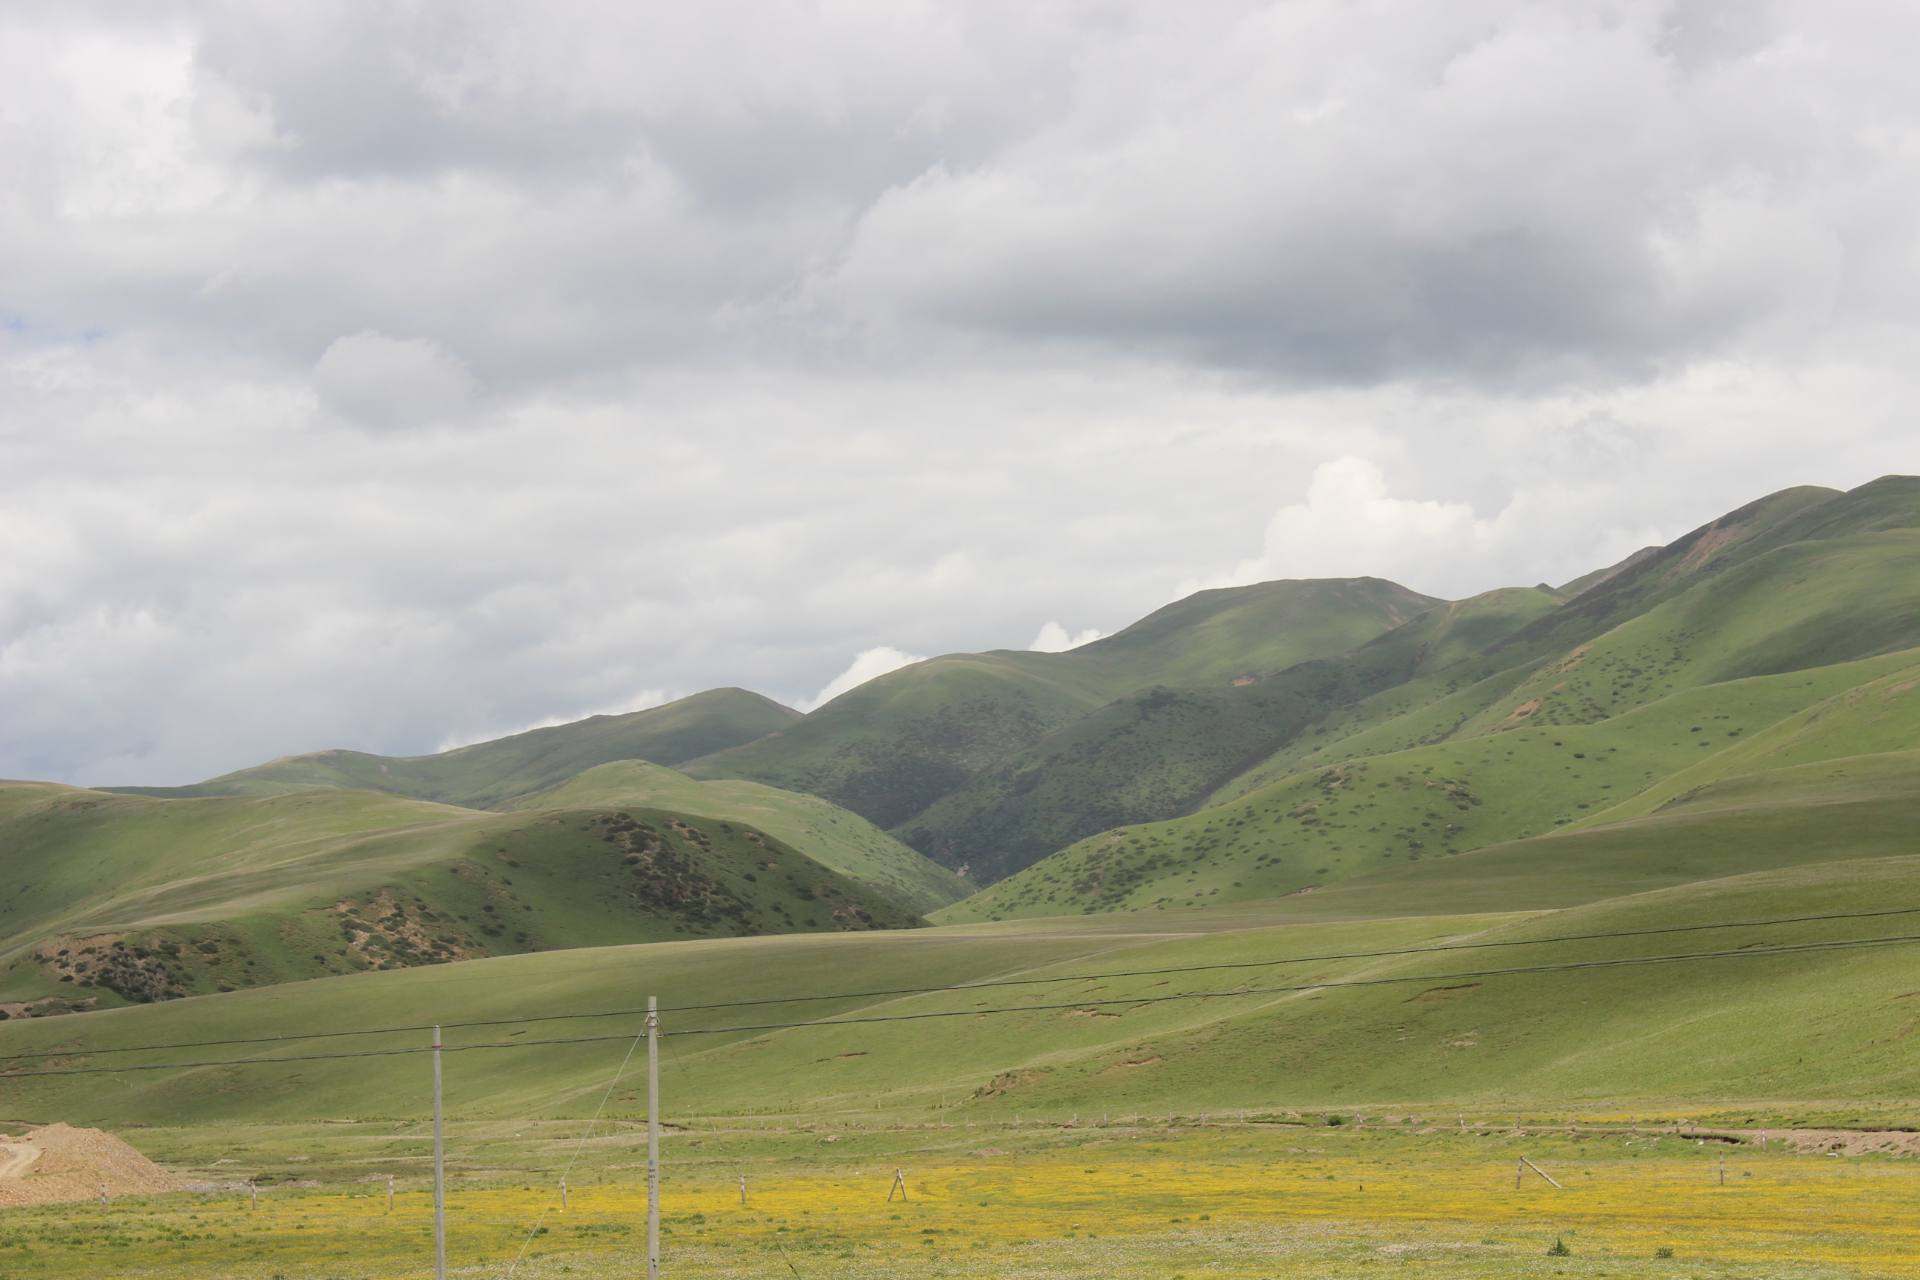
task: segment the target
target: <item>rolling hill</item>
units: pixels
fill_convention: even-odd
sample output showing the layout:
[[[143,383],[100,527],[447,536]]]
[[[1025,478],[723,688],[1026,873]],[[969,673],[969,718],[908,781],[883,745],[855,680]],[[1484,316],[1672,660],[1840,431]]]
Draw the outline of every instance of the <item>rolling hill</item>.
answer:
[[[686,770],[697,777],[740,777],[823,796],[885,827],[916,831],[920,850],[953,867],[972,861],[976,854],[926,827],[911,826],[918,814],[1006,760],[1114,702],[1156,687],[1223,689],[1302,662],[1344,652],[1431,608],[1437,601],[1376,578],[1272,583],[1202,592],[1166,607],[1110,637],[1061,654],[1004,651],[934,658],[868,682],[767,738],[692,762]],[[1124,723],[1137,708],[1114,713]]]
[[[1186,813],[1200,805],[1209,793],[1324,719],[1330,711],[1431,667],[1443,667],[1560,603],[1550,589],[1500,590],[1432,608],[1349,652],[1216,687],[1156,687],[1115,700],[986,769],[897,829],[906,842],[949,864],[966,866],[976,882],[992,883],[1088,835],[1111,828]]]
[[[1919,1084],[1911,972],[1920,929],[1920,481],[1894,477],[1848,492],[1790,489],[1570,584],[1437,603],[1373,580],[1276,584],[1195,598],[1073,654],[963,654],[896,672],[766,736],[673,769],[604,760],[482,811],[324,781],[276,794],[200,799],[117,796],[24,784],[0,790],[0,998],[55,999],[104,969],[174,983],[187,999],[0,1024],[0,1076],[19,1110],[91,1123],[403,1120],[419,1115],[421,1062],[404,1056],[272,1064],[300,1045],[249,1046],[267,1065],[191,1066],[189,1049],[109,1058],[157,1068],[127,1077],[33,1075],[137,1044],[565,1015],[568,1023],[453,1028],[448,1098],[460,1116],[506,1120],[592,1112],[652,993],[667,1006],[670,1115],[988,1120],[1111,1109],[1477,1108],[1645,1106],[1675,1115],[1819,1105],[1909,1125]],[[736,767],[855,797],[923,845],[942,840],[1014,873],[913,929],[893,893],[953,891],[885,834],[819,800],[716,776]],[[531,757],[459,784],[495,799],[548,766]],[[1159,819],[1084,830],[1109,815],[1163,810]],[[1055,837],[1071,842],[1022,870],[1014,864]],[[611,1113],[631,1118],[639,1101],[620,1090]]]
[[[555,948],[683,937],[914,926],[920,914],[743,823],[623,803],[493,814],[362,791],[321,789],[255,797],[176,799],[122,796],[40,784],[0,785],[0,1013],[54,1013],[350,972]]]
[[[697,780],[668,768],[639,761],[621,761],[595,767],[551,789],[515,802],[520,809],[567,809],[641,805],[686,814],[745,823],[801,851],[833,871],[882,894],[913,914],[922,914],[955,901],[972,891],[963,879],[912,850],[857,815],[818,798],[742,780]]]
[[[764,736],[797,720],[800,714],[756,693],[731,688],[706,691],[655,708],[541,728],[428,756],[390,757],[339,749],[288,757],[188,786],[175,788],[106,787],[125,794],[179,797],[270,795],[321,788],[385,792],[470,808],[500,808],[606,762],[637,759],[671,766]]]
[[[1911,1032],[1911,945],[1770,955],[1765,948],[1913,933],[1910,922],[1832,921],[1768,927],[1744,922],[1920,904],[1920,857],[1898,856],[1783,866],[1656,887],[1629,865],[1564,889],[1550,876],[1476,876],[1473,911],[1438,914],[1431,884],[1375,887],[1371,917],[1357,892],[1323,916],[1310,898],[1248,908],[873,934],[739,939],[573,950],[473,961],[457,970],[370,973],[71,1018],[0,1025],[0,1054],[56,1053],[0,1066],[17,1110],[120,1125],[165,1115],[172,1124],[416,1118],[424,1105],[423,1061],[406,1056],[271,1065],[300,1046],[252,1046],[246,1055],[270,1065],[158,1069],[114,1080],[30,1076],[121,1045],[271,1035],[289,1025],[319,1031],[636,1008],[651,993],[666,1005],[668,1115],[684,1126],[711,1115],[1004,1120],[1096,1111],[1324,1108],[1460,1108],[1686,1106],[1689,1113],[1779,1108],[1782,1099],[1851,1100],[1909,1118],[1920,1071],[1901,1039]],[[465,1121],[592,1112],[639,1022],[630,1011],[561,1024],[529,1024],[517,1052],[457,1052],[468,1043],[499,1041],[499,1026],[449,1030],[448,1107]],[[778,1004],[782,998],[862,990],[858,975],[884,974],[890,988],[1120,972],[1136,976]],[[1715,952],[1709,961],[1491,975],[1486,970]],[[830,1021],[791,1029],[717,1031],[738,1014],[699,1005],[763,1000],[751,1022]],[[380,1035],[356,1042],[367,1048],[409,1048],[419,1037]],[[1381,950],[1465,944],[1465,953],[1378,955]],[[644,1101],[627,1087],[610,1113],[631,1120]],[[190,1054],[160,1051],[117,1059],[161,1066]],[[607,1037],[608,1043],[533,1045],[552,1035]],[[832,1018],[959,1015],[832,1026]],[[1542,889],[1567,902],[1545,910],[1534,899]],[[1680,935],[1604,936],[1676,928]]]
[[[1375,691],[1337,703],[1308,730],[1289,724],[1288,744],[1180,815],[1157,822],[1109,825],[942,913],[941,919],[981,919],[1272,897],[1371,873],[1387,861],[1442,857],[1583,822],[1661,788],[1674,775],[1710,777],[1715,756],[1751,763],[1743,741],[1826,699],[1867,699],[1875,680],[1900,689],[1920,659],[1920,485],[1889,478],[1843,495],[1799,489],[1755,503],[1603,577],[1585,593],[1476,644],[1470,639],[1427,668],[1405,666]],[[1885,748],[1916,745],[1894,712],[1871,741]],[[1853,736],[1832,730],[1826,736],[1844,753]]]

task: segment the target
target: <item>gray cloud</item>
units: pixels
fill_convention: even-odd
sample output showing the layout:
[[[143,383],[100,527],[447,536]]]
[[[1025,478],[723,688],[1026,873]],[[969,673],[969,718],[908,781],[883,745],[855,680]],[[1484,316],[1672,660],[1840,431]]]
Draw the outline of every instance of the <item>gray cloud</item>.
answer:
[[[1777,486],[1911,469],[1915,89],[1902,61],[1920,18],[1846,3],[1124,3],[641,6],[602,4],[231,5],[13,5],[0,14],[0,167],[0,758],[0,772],[85,781],[176,781],[324,744],[397,751],[725,682],[805,701],[870,653],[1019,645],[1055,623],[1110,632],[1191,582],[1367,568],[1434,592],[1567,577]]]

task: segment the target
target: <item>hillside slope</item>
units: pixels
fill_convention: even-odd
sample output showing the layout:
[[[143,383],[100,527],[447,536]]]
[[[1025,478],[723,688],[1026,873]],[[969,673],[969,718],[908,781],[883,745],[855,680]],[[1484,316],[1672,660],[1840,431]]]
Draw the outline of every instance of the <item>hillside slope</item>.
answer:
[[[323,790],[264,797],[163,800],[32,784],[3,784],[0,798],[0,1013],[54,1012],[300,979],[313,976],[563,947],[693,936],[913,926],[918,915],[746,825],[628,805],[504,814],[483,813],[366,792]]]
[[[1085,836],[1118,826],[1191,812],[1215,789],[1324,718],[1329,711],[1432,668],[1444,668],[1560,603],[1554,592],[1535,588],[1495,591],[1467,600],[1437,605],[1351,651],[1210,688],[1154,687],[1116,700],[998,762],[940,799],[898,830],[904,840],[949,864],[966,866],[975,881],[992,883]]]
[[[741,777],[822,796],[893,829],[992,767],[1108,703],[1155,686],[1225,688],[1308,660],[1344,652],[1431,608],[1437,601],[1379,579],[1276,582],[1203,592],[1158,611],[1116,635],[1065,653],[997,652],[934,658],[861,685],[775,735],[691,763],[686,770],[698,777]],[[938,840],[921,850],[957,866],[966,854],[941,854]]]
[[[1401,668],[1402,679],[1336,708],[1184,817],[1122,826],[1076,842],[939,916],[952,920],[1256,899],[1368,875],[1390,860],[1442,857],[1583,822],[1602,812],[1632,815],[1634,797],[1677,795],[1668,778],[1712,779],[1755,760],[1743,741],[1826,699],[1866,700],[1883,676],[1897,688],[1919,661],[1920,579],[1920,487],[1893,477],[1845,494],[1793,490],[1736,512],[1653,554],[1642,554],[1586,592],[1433,669]],[[1918,745],[1897,713],[1858,741],[1829,722],[1826,750],[1841,755]],[[1707,762],[1724,753],[1731,762],[1717,771]],[[1572,637],[1572,649],[1539,652]]]
[[[105,788],[125,794],[180,797],[270,795],[317,788],[352,789],[390,793],[471,808],[499,808],[602,763],[633,758],[670,766],[761,737],[798,720],[799,713],[752,692],[733,688],[710,690],[653,708],[537,729],[428,756],[388,757],[340,749],[292,756],[181,788]]]
[[[517,809],[570,809],[638,805],[747,824],[783,842],[839,874],[875,890],[913,914],[923,914],[964,897],[972,889],[956,874],[934,863],[855,814],[816,797],[742,780],[697,780],[668,768],[636,760],[599,765],[557,786],[517,801]]]
[[[1315,921],[1309,898],[1262,908],[885,934],[748,939],[556,952],[473,962],[456,984],[424,971],[365,974],[72,1019],[0,1025],[0,1054],[64,1052],[53,1064],[83,1064],[89,1050],[144,1043],[448,1022],[453,1046],[500,1038],[498,1025],[458,1030],[461,1021],[634,1008],[653,993],[670,1011],[671,1116],[832,1116],[1067,1120],[1073,1112],[1249,1109],[1456,1106],[1512,1115],[1515,1106],[1687,1108],[1690,1115],[1797,1099],[1879,1101],[1895,1123],[1911,1123],[1920,1067],[1910,1050],[1913,945],[1767,955],[1773,947],[1912,934],[1911,921],[1839,920],[1764,927],[1753,921],[1920,905],[1920,857],[1798,865],[1615,895],[1596,883],[1578,905],[1528,910],[1525,885],[1503,894],[1507,906],[1477,915],[1363,915],[1357,898],[1338,917]],[[27,1077],[0,1057],[0,1073],[18,1110],[98,1123],[414,1118],[421,1114],[420,1059],[398,1056],[235,1069],[182,1067],[122,1077]],[[453,1053],[448,1064],[450,1106],[466,1120],[591,1113],[638,1023],[631,1012],[523,1028],[527,1038],[604,1035],[610,1043],[553,1045],[525,1052]],[[672,1036],[727,1025],[711,1001],[768,1001],[761,1022],[951,1013],[957,1016]],[[1014,979],[1029,985],[888,996],[841,995],[781,1007],[785,998],[857,991],[853,973],[884,973],[899,988]],[[1495,975],[1488,970],[1704,953],[1700,961]],[[624,1089],[608,1114],[632,1119],[644,1098]],[[1379,955],[1383,949],[1464,944],[1469,952]],[[373,1036],[347,1044],[408,1048],[409,1037]],[[1035,984],[1030,980],[1140,970],[1163,971]],[[301,1045],[263,1046],[249,1057],[297,1055]],[[167,1055],[149,1052],[115,1060],[165,1065]]]

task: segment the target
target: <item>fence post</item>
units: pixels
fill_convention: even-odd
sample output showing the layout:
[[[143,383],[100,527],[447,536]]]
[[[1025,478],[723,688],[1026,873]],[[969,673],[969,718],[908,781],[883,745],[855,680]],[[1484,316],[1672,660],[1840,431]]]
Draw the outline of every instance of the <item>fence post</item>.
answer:
[[[658,1036],[659,1026],[657,998],[650,995],[647,1002],[646,1028],[648,1052],[648,1123],[647,1142],[648,1150],[647,1173],[648,1197],[647,1246],[648,1258],[648,1280],[658,1280],[660,1268],[659,1233],[660,1217],[659,1186],[659,1131],[658,1108],[659,1079],[658,1066]]]
[[[442,1039],[440,1026],[436,1025],[433,1030],[432,1047],[434,1226],[435,1280],[446,1280],[446,1244],[442,1075]]]

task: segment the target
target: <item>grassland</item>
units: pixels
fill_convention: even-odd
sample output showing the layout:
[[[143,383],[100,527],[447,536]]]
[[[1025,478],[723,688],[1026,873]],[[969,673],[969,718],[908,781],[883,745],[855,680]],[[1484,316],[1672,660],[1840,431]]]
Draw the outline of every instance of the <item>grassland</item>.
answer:
[[[1573,1275],[1836,1278],[1920,1276],[1920,1236],[1909,1213],[1918,1174],[1910,1160],[1835,1160],[1747,1143],[1700,1147],[1662,1126],[1635,1133],[1623,1126],[1544,1135],[1501,1126],[1455,1129],[1452,1117],[1394,1116],[1329,1128],[1320,1115],[1146,1122],[1132,1116],[1071,1125],[873,1127],[794,1130],[731,1126],[676,1133],[666,1143],[662,1245],[667,1275],[714,1278],[779,1274],[890,1277],[1088,1276],[1361,1277],[1391,1273],[1445,1278]],[[367,1167],[404,1169],[393,1212],[387,1213],[383,1181],[267,1188],[255,1210],[239,1190],[118,1202],[104,1218],[94,1206],[14,1211],[0,1219],[0,1266],[17,1276],[224,1276],[242,1280],[398,1279],[431,1276],[430,1204],[417,1179],[423,1134],[353,1133],[350,1140],[406,1153]],[[455,1274],[501,1274],[592,1277],[632,1275],[644,1249],[640,1136],[626,1125],[601,1133],[571,1170],[567,1210],[558,1205],[559,1172],[580,1148],[557,1128],[520,1135],[456,1124],[449,1143],[461,1174],[449,1199],[450,1266]],[[339,1134],[287,1129],[273,1136],[322,1162],[345,1145]],[[1530,1175],[1517,1189],[1512,1175],[1522,1154],[1555,1174],[1559,1190]],[[197,1148],[200,1135],[169,1130],[147,1136],[161,1146]],[[905,1169],[909,1200],[885,1201],[895,1167]],[[229,1183],[243,1166],[228,1160],[203,1171]]]
[[[0,1276],[99,1274],[356,1277],[424,1275],[425,1028],[446,1027],[457,1266],[491,1274],[530,1244],[522,1275],[629,1274],[638,1240],[640,1080],[630,1059],[647,994],[665,1005],[669,1257],[683,1275],[1311,1275],[1920,1276],[1920,1171],[1908,1154],[1841,1158],[1761,1143],[1762,1131],[1805,1125],[1872,1131],[1907,1153],[1920,1118],[1914,962],[1920,943],[1920,485],[1896,478],[1847,493],[1788,490],[1563,592],[1535,587],[1442,606],[1369,580],[1201,595],[1076,653],[959,655],[903,672],[680,773],[629,760],[527,785],[549,766],[500,751],[458,783],[491,813],[283,773],[254,798],[167,800],[0,786],[0,923],[14,938],[108,935],[189,966],[182,999],[0,1024],[0,1117],[104,1125],[212,1183],[254,1177],[269,1189],[258,1212],[228,1191],[95,1208],[46,1209],[0,1216]],[[749,766],[854,802],[990,875],[1114,815],[1189,810],[1091,835],[909,931],[901,895],[951,893],[953,882],[872,825],[818,800],[711,775]],[[47,996],[47,965],[15,948],[0,993]],[[1510,1180],[1523,1153],[1566,1184]],[[893,1169],[907,1171],[909,1203],[886,1202]],[[394,1215],[371,1192],[400,1179]]]
[[[365,792],[319,790],[256,798],[165,800],[34,784],[5,784],[0,793],[0,1012],[16,1015],[148,1001],[339,973],[571,946],[743,933],[912,926],[919,914],[768,835],[735,822],[629,805],[490,814]]]
[[[1920,859],[1910,845],[1920,780],[1885,752],[1838,797],[1831,778],[1857,760],[1820,760],[1708,782],[1650,815],[1423,862],[1273,902],[876,933],[724,939],[557,951],[351,976],[0,1027],[0,1055],[51,1052],[55,1058],[0,1059],[5,1116],[101,1124],[227,1190],[116,1204],[28,1210],[0,1215],[0,1276],[136,1275],[325,1278],[426,1276],[425,1061],[418,1054],[299,1062],[311,1041],[89,1056],[127,1045],[444,1022],[455,1179],[451,1204],[456,1271],[501,1273],[525,1246],[524,1277],[628,1274],[640,1247],[643,1092],[630,1053],[643,995],[661,994],[666,1011],[667,1255],[674,1275],[1145,1275],[1518,1276],[1890,1277],[1920,1275],[1919,1168],[1901,1156],[1834,1159],[1742,1133],[1701,1146],[1675,1129],[1904,1128],[1920,1123],[1912,944],[1767,955],[1772,946],[1920,935],[1919,916],[1756,925],[1771,917],[1920,908]],[[1712,952],[1699,961],[1496,974],[1488,970],[1648,958]],[[318,1042],[323,1049],[417,1048],[424,1030]],[[110,1077],[26,1075],[104,1061],[163,1068]],[[462,1027],[466,1021],[598,1012],[561,1022]],[[1511,1180],[1525,1154],[1565,1184]],[[1686,839],[1648,839],[1635,825],[1692,823]],[[1882,822],[1835,814],[1846,804],[1889,806]],[[906,1170],[910,1202],[886,1202],[893,1168]],[[983,982],[1015,984],[912,995],[895,989]],[[249,1066],[185,1066],[212,1054],[265,1060]],[[233,1187],[250,1177],[267,1189],[256,1212]],[[401,1187],[391,1218],[381,1192],[390,1174]],[[1467,943],[1473,951],[1378,954]]]
[[[83,1053],[130,1044],[266,1037],[290,1026],[316,1031],[447,1022],[452,1046],[503,1040],[520,1048],[457,1050],[448,1095],[466,1118],[583,1114],[591,1110],[638,1019],[631,1013],[568,1020],[564,1032],[612,1040],[528,1048],[552,1028],[454,1025],[561,1012],[636,1010],[644,993],[662,995],[683,1107],[700,1115],[920,1115],[958,1107],[980,1121],[1101,1109],[1219,1109],[1351,1105],[1568,1106],[1622,1099],[1830,1098],[1895,1103],[1920,1093],[1920,1062],[1902,1044],[1916,1029],[1909,947],[1722,956],[1695,962],[1458,979],[1460,972],[1697,951],[1748,952],[1780,943],[1915,934],[1913,919],[1843,921],[1567,943],[1557,937],[1920,905],[1920,860],[1890,822],[1884,856],[1846,861],[1840,840],[1768,869],[1749,869],[1740,838],[1701,848],[1689,866],[1603,828],[1437,861],[1405,876],[1257,906],[884,933],[767,937],[556,951],[327,979],[69,1018],[0,1024],[0,1053]],[[140,1072],[103,1091],[93,1077],[0,1075],[19,1113],[119,1126],[167,1117],[178,1123],[380,1118],[386,1099],[417,1097],[419,1062],[406,1057]],[[944,1017],[753,1031],[766,1023],[912,1014]],[[1011,979],[1022,984],[926,994],[856,994]],[[1374,951],[1473,942],[1468,952],[1377,956]],[[269,1045],[243,1056],[274,1059],[298,1048]],[[632,1090],[615,1096],[615,1114],[632,1115]],[[740,1009],[678,1008],[770,1000]],[[1169,969],[1128,978],[1078,976]]]

